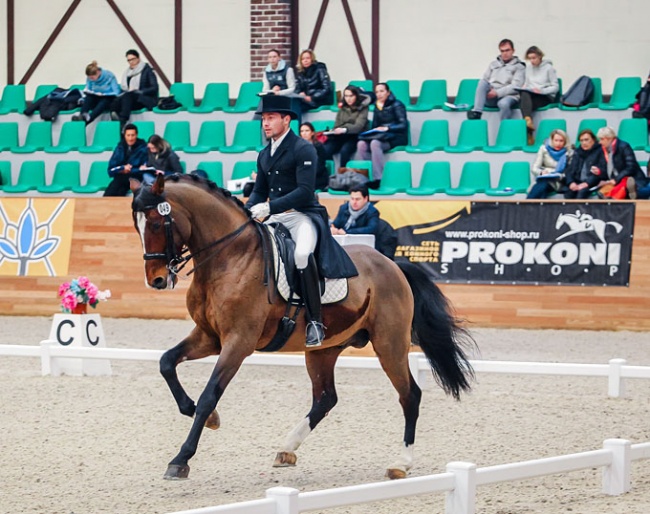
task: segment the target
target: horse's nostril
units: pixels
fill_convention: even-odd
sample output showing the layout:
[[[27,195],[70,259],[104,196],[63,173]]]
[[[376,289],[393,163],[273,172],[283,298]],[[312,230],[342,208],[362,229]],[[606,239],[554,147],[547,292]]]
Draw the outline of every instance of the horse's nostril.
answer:
[[[159,276],[154,279],[152,286],[157,289],[163,289],[167,286],[166,285],[167,282],[165,278]]]

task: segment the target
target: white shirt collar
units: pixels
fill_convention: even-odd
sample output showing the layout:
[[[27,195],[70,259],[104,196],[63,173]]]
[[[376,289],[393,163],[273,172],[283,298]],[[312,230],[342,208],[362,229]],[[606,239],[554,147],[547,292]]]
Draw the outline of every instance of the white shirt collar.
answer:
[[[290,129],[288,129],[285,133],[276,139],[272,140],[271,147],[271,155],[273,155],[284,139],[287,135]]]

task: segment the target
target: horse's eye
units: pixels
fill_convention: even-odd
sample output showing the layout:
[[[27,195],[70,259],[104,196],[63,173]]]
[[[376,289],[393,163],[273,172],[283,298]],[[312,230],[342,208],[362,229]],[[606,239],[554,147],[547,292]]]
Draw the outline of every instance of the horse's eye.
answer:
[[[159,221],[156,221],[152,223],[152,229],[156,231],[160,229],[162,225],[161,224]]]

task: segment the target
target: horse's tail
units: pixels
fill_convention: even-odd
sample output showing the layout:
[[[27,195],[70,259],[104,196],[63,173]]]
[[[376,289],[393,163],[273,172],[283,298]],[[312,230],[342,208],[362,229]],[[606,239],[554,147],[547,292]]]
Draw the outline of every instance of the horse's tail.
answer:
[[[474,372],[464,350],[470,348],[474,348],[476,344],[468,330],[461,325],[462,321],[455,316],[448,300],[437,286],[432,282],[427,274],[415,265],[410,263],[400,262],[398,265],[406,277],[414,296],[414,313],[412,325],[412,343],[421,347],[432,368],[435,379],[447,394],[451,394],[455,399],[459,400],[461,391],[469,391],[471,387],[470,382],[474,377]]]

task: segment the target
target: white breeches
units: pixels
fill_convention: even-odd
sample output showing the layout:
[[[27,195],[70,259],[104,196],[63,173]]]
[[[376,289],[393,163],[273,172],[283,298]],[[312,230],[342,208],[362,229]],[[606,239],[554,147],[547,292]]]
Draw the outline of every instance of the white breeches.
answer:
[[[294,256],[297,269],[303,269],[307,268],[309,255],[315,251],[317,240],[317,230],[310,218],[301,212],[293,211],[271,215],[265,223],[279,222],[286,226],[290,233],[296,245]]]

